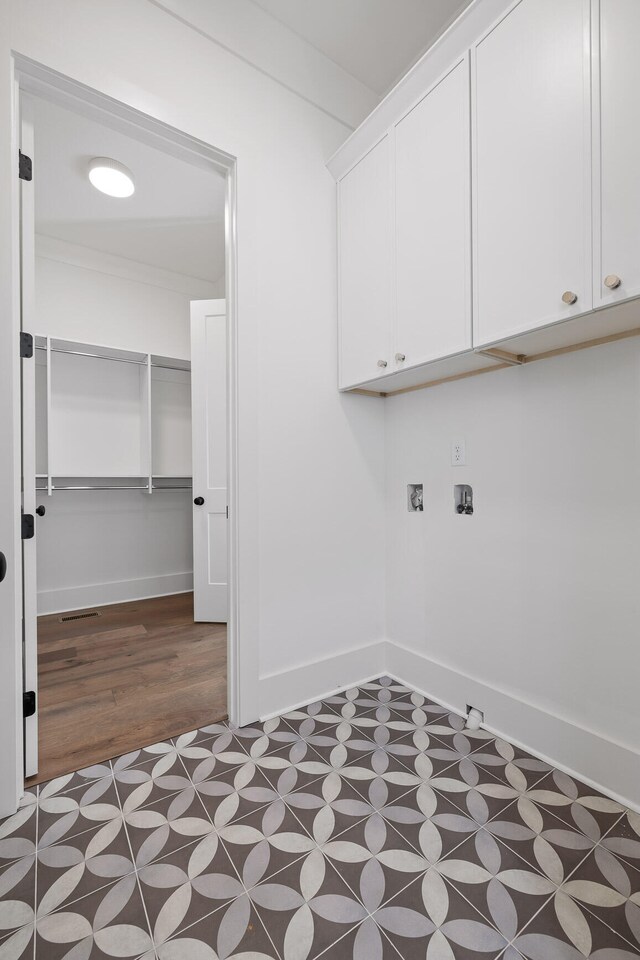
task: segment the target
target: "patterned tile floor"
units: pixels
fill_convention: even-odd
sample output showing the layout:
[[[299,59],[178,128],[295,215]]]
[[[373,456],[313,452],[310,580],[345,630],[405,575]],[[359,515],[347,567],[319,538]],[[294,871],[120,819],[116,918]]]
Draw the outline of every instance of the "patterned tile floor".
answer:
[[[18,813],[0,823],[0,960],[101,960],[120,956],[148,960],[309,960],[316,957],[362,960],[621,960],[640,956],[640,816],[486,732],[465,730],[462,719],[386,677],[260,725],[236,730],[219,723],[50,782],[27,794]]]

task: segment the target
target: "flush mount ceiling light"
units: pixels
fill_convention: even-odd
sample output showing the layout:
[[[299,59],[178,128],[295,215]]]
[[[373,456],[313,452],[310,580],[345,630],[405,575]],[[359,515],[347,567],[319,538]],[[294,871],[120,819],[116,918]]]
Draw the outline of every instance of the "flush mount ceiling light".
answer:
[[[104,157],[92,158],[88,166],[88,173],[89,179],[93,186],[103,193],[115,198],[125,198],[130,196],[134,193],[135,187],[132,173],[126,166],[116,160]]]

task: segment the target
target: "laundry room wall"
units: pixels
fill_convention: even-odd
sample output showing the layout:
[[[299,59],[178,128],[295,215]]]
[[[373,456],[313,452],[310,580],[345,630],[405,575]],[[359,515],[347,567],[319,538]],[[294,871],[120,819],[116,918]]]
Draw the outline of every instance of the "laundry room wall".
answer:
[[[335,64],[286,59],[294,38],[284,28],[270,46],[271,67],[252,67],[250,54],[236,55],[216,32],[219,20],[208,5],[192,0],[152,3],[142,0],[22,0],[12,3],[11,47],[15,52],[237,157],[238,476],[239,648],[240,722],[245,722],[354,682],[381,669],[384,632],[384,419],[381,404],[338,394],[336,368],[336,230],[335,185],[325,163],[371,106],[346,76],[336,80]],[[278,61],[292,65],[288,77],[278,79]],[[314,87],[323,88],[322,103],[313,94]],[[297,94],[295,74],[305,90]],[[232,17],[235,2],[225,7]]]
[[[387,429],[388,666],[391,671],[462,713],[470,704],[484,712],[486,725],[640,808],[640,717],[638,703],[640,594],[638,590],[640,505],[631,480],[640,472],[640,342],[635,338],[386,399]],[[454,483],[473,487],[474,515],[458,515],[454,508]],[[406,483],[424,483],[424,511],[407,512]],[[452,466],[452,443],[464,442],[465,464]]]

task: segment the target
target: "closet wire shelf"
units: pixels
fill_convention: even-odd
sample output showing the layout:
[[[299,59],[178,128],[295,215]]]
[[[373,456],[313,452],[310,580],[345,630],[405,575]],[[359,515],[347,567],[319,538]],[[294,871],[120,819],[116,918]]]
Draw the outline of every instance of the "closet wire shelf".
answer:
[[[50,471],[36,474],[36,493],[48,495],[58,491],[140,491],[149,494],[164,490],[192,490],[192,478],[186,470],[180,471],[160,470],[156,473],[146,469],[144,461],[152,461],[152,448],[155,444],[152,399],[155,394],[155,383],[151,378],[151,369],[180,372],[189,376],[191,369],[190,360],[77,341],[37,336],[34,343],[35,349],[46,354],[44,395],[46,399],[45,430],[46,461],[51,461],[50,442],[52,413],[51,354],[66,354],[74,357],[95,359],[138,367],[142,372],[147,371],[146,379],[141,379],[138,405],[141,425],[142,469],[108,471],[101,473],[98,469],[82,472],[74,468],[65,473],[57,470],[54,476]]]

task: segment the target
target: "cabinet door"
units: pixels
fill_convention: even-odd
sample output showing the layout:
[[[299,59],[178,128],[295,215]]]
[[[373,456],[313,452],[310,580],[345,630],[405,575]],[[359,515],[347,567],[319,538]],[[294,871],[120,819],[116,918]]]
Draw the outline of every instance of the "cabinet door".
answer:
[[[469,120],[470,102],[468,59],[461,62],[396,126],[395,159],[396,233],[396,327],[394,368],[404,368],[471,348],[471,286],[470,165]]]
[[[600,210],[601,222],[600,237],[595,237],[594,298],[597,306],[640,294],[640,127],[637,120],[640,115],[640,59],[638,52],[640,37],[640,3],[636,0],[601,0],[600,9]],[[596,149],[599,144],[596,130]],[[596,202],[598,197],[598,188],[596,184]]]
[[[590,70],[590,0],[522,0],[475,46],[473,83],[474,137],[474,344],[479,345],[571,317],[591,309]]]
[[[390,371],[392,261],[391,168],[390,138],[386,136],[339,182],[339,264],[340,306],[340,387],[347,387],[370,380]]]

